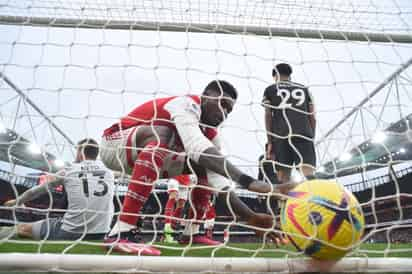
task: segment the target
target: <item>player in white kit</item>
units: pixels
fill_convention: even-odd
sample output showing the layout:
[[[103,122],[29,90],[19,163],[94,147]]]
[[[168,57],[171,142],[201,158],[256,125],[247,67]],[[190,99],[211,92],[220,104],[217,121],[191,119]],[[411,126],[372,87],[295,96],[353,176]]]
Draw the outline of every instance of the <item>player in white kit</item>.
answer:
[[[49,218],[33,223],[18,224],[16,230],[13,227],[3,228],[0,235],[11,237],[11,231],[16,231],[18,235],[22,237],[27,237],[39,240],[63,240],[90,239],[103,239],[105,235],[109,230],[113,215],[114,209],[113,203],[114,189],[114,177],[112,171],[106,168],[102,162],[96,160],[98,155],[99,150],[97,142],[92,139],[83,139],[78,144],[76,159],[71,166],[60,171],[55,175],[48,175],[45,183],[28,190],[14,200],[10,200],[5,203],[6,206],[19,206],[36,198],[58,185],[63,185],[66,191],[68,199],[68,208],[62,218]]]

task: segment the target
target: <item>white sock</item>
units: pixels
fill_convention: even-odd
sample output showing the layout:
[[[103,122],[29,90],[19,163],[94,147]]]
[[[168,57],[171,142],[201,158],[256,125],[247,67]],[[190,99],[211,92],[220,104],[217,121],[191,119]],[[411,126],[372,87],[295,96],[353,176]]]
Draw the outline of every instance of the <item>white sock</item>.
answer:
[[[194,234],[199,234],[199,230],[200,226],[199,224],[187,223],[184,229],[183,234],[183,235],[187,236],[196,235]]]
[[[113,227],[109,234],[109,238],[110,237],[117,234],[121,232],[126,232],[132,229],[136,228],[136,226],[128,224],[128,223],[118,220],[114,226]]]

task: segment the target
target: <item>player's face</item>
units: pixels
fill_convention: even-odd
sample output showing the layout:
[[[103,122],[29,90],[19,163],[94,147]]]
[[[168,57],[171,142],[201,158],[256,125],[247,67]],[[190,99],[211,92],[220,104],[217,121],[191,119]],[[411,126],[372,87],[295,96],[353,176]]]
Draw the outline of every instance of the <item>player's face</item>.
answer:
[[[211,126],[218,126],[227,118],[228,114],[232,111],[235,101],[227,94],[215,91],[211,91],[206,94],[202,99],[202,112],[201,122]]]

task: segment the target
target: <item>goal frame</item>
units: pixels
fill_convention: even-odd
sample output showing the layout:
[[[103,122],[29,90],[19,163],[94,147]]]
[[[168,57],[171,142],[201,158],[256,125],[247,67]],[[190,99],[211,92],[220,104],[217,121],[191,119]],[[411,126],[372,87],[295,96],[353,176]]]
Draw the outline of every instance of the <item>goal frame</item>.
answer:
[[[241,34],[265,36],[283,37],[309,39],[340,40],[367,42],[406,43],[412,43],[412,36],[407,34],[367,32],[354,32],[342,30],[310,29],[292,28],[266,27],[250,25],[232,25],[220,24],[216,25],[196,23],[160,22],[129,20],[91,19],[62,18],[42,17],[35,17],[0,15],[0,24],[30,26],[61,27],[70,27],[96,29],[129,30],[163,31],[178,32],[218,33],[225,34]]]
[[[385,260],[374,258],[346,258],[339,261],[331,267],[326,267],[311,259],[280,259],[258,258],[210,258],[184,257],[185,264],[181,263],[182,257],[160,257],[124,256],[114,255],[110,256],[102,255],[82,255],[60,254],[33,254],[12,253],[0,255],[0,271],[25,271],[29,270],[35,272],[55,271],[74,272],[84,271],[91,272],[106,272],[123,273],[146,272],[159,272],[168,273],[173,272],[194,273],[205,272],[206,268],[208,273],[244,273],[266,272],[309,273],[318,272],[343,273],[386,272],[391,265],[391,272],[398,273],[409,272],[412,267],[412,260],[404,258],[385,258]]]
[[[0,271],[29,271],[38,272],[58,271],[119,272],[169,272],[173,271],[184,272],[259,272],[315,272],[325,270],[311,259],[291,258],[276,259],[270,258],[226,258],[172,257],[157,257],[106,255],[37,254],[17,253],[5,253],[0,255]],[[123,20],[62,18],[0,15],[0,24],[7,25],[46,27],[81,28],[122,30],[188,32],[252,35],[275,37],[285,37],[303,39],[314,39],[390,43],[412,43],[412,36],[407,34],[339,31],[320,29],[303,29],[267,27],[248,25],[220,25],[188,23],[139,21]],[[412,268],[412,259],[404,258],[354,258],[348,257],[339,261],[327,271],[336,273],[347,272],[359,273],[364,272],[409,272]],[[399,69],[397,73],[411,64],[411,59]],[[1,78],[7,79],[4,75],[0,74]],[[184,258],[185,264],[180,262]]]

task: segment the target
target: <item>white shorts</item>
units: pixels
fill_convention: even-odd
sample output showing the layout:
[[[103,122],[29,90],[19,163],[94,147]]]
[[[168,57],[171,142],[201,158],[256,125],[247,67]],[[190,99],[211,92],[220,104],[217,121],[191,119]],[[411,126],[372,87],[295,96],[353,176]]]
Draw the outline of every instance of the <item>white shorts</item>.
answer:
[[[100,147],[100,157],[103,163],[109,168],[113,170],[130,174],[132,173],[133,165],[136,160],[140,150],[137,148],[136,137],[139,127],[133,127],[128,129],[116,132],[108,136],[103,136]],[[163,166],[159,172],[159,178],[167,178],[179,175],[183,172],[185,161],[185,153],[175,153],[170,153],[164,158]],[[172,142],[176,138],[172,138]]]
[[[169,179],[167,183],[167,192],[169,193],[175,191],[178,193],[178,199],[188,200],[189,188],[189,186],[185,186],[180,184],[176,179]]]
[[[134,127],[116,132],[109,136],[103,136],[100,147],[100,156],[103,163],[109,168],[116,171],[123,172],[130,174],[132,169],[128,161],[128,157],[127,153],[129,153],[130,160],[135,161],[138,153],[136,147],[136,134],[138,127]]]

